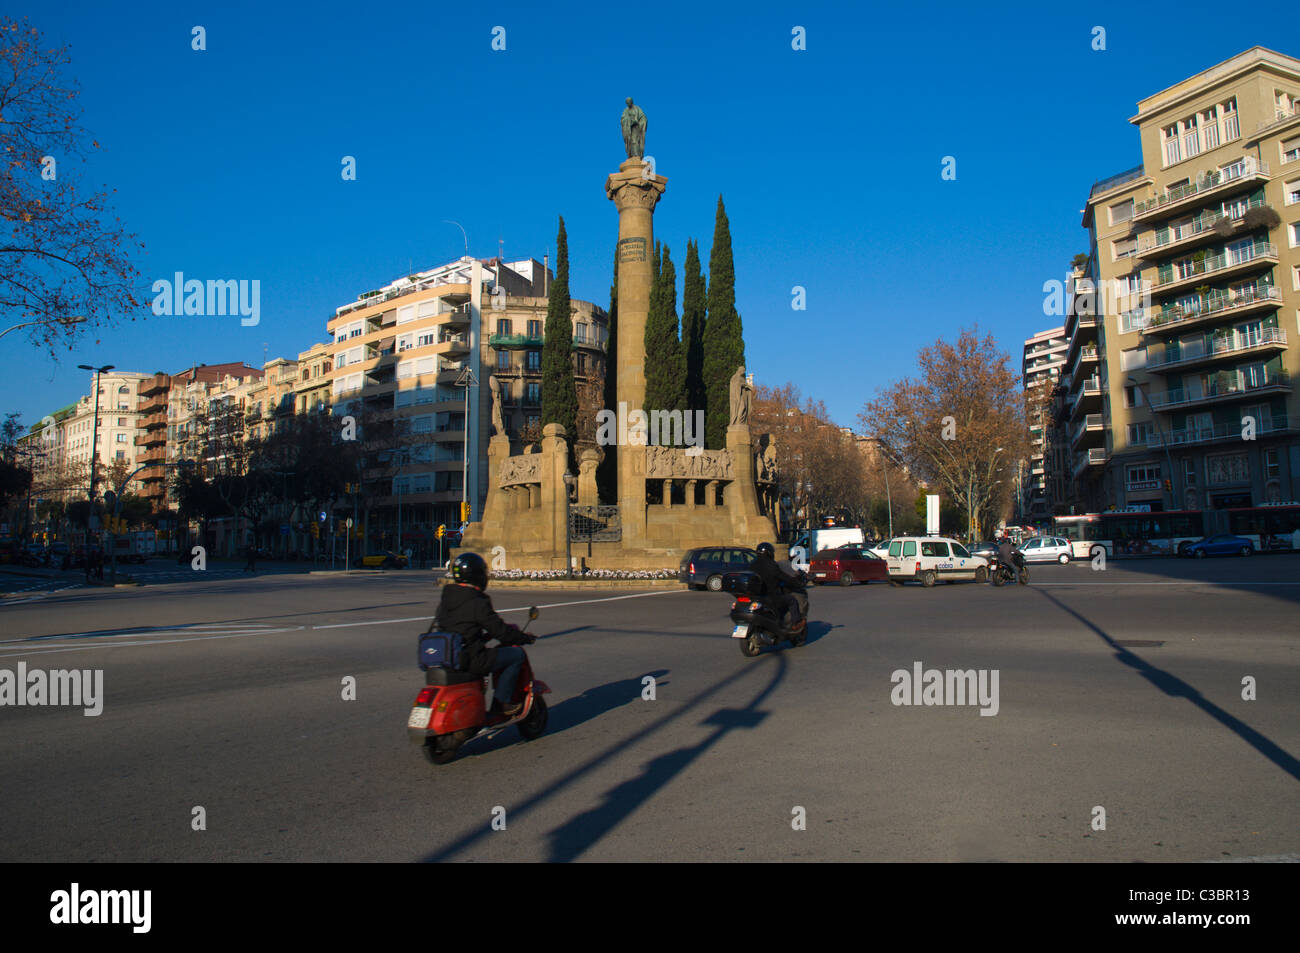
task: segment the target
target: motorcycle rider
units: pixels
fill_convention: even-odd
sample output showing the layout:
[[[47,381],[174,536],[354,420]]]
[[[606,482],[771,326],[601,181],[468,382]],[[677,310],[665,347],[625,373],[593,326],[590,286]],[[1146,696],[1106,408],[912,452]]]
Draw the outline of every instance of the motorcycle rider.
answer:
[[[998,540],[998,560],[999,566],[1006,566],[1015,578],[1019,568],[1015,557],[1021,553],[1012,540],[1008,532],[1004,530],[1002,537]]]
[[[760,542],[756,548],[757,556],[750,567],[751,571],[758,575],[763,581],[768,602],[783,618],[786,611],[790,613],[790,627],[796,634],[806,628],[806,620],[802,619],[798,600],[784,593],[782,589],[801,588],[803,584],[802,576],[788,573],[776,563],[774,546],[768,542]]]
[[[499,673],[491,709],[509,717],[517,716],[523,705],[512,703],[515,684],[525,658],[524,652],[518,646],[535,642],[536,637],[503,620],[494,610],[485,590],[488,584],[487,565],[481,556],[466,551],[456,557],[451,566],[451,582],[444,586],[436,615],[438,630],[460,633],[464,641],[458,668],[478,677]],[[490,648],[487,643],[494,638],[500,645]]]

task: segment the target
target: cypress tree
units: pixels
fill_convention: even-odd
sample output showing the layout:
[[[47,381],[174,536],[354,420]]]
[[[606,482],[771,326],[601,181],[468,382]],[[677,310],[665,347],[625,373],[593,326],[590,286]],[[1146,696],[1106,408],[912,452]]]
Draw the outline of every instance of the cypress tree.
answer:
[[[744,345],[741,319],[735,307],[734,267],[729,226],[722,198],[718,198],[707,294],[707,315],[703,339],[703,376],[706,394],[706,446],[711,449],[723,449],[726,444],[726,431],[730,421],[730,405],[729,382],[739,366],[744,365]]]
[[[648,413],[653,410],[669,411],[682,408],[685,401],[685,359],[678,336],[678,320],[676,309],[675,271],[667,245],[656,249],[656,259],[645,331],[646,360],[644,369],[646,383],[644,409]]]
[[[617,323],[618,301],[617,292],[618,260],[617,245],[614,258],[613,281],[611,285],[604,369],[604,408],[617,413],[618,408],[617,385]],[[604,453],[597,470],[597,480],[599,497],[603,503],[617,503],[617,447],[615,442],[598,448]]]
[[[689,241],[685,266],[683,303],[681,322],[681,337],[685,360],[686,378],[686,404],[683,409],[689,411],[706,409],[706,400],[703,373],[703,341],[706,313],[706,285],[701,269],[697,242]]]
[[[569,285],[567,239],[563,218],[560,216],[557,238],[556,277],[549,291],[542,357],[542,424],[560,423],[565,429],[571,459],[576,435],[577,395],[571,354],[573,333]]]

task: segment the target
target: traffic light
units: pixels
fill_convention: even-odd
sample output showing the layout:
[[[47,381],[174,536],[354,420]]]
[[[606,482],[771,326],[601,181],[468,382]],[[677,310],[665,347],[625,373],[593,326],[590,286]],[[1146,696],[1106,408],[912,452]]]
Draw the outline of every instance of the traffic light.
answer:
[[[1167,478],[1164,481],[1164,491],[1172,491],[1172,484],[1171,479]]]
[[[470,504],[466,501],[462,501],[460,511],[461,522],[468,521],[470,516]]]
[[[319,538],[320,532],[319,526],[320,524],[316,522],[312,522],[310,525],[310,531],[311,535],[315,538]]]
[[[436,531],[436,538],[441,539],[445,537],[446,533],[446,528],[445,524],[440,524]]]

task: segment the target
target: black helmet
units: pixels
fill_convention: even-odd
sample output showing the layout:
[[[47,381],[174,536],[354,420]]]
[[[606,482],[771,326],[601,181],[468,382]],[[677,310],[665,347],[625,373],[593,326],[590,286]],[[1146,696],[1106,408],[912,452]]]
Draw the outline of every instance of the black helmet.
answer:
[[[773,545],[768,542],[761,542],[756,546],[756,551],[759,555],[774,559],[775,555],[775,550]]]
[[[458,555],[454,560],[451,567],[451,578],[458,583],[472,585],[482,589],[486,589],[488,582],[487,566],[482,557],[472,552],[465,552]]]

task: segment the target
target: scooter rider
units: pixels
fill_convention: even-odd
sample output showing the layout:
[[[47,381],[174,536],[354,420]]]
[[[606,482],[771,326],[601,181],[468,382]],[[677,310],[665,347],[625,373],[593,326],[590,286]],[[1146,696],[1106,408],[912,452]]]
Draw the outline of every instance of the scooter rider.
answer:
[[[494,610],[485,590],[488,584],[487,565],[479,555],[468,551],[457,556],[451,567],[452,582],[444,586],[435,619],[439,630],[459,633],[464,641],[458,668],[480,678],[492,673],[499,673],[492,709],[513,718],[523,707],[512,702],[516,680],[525,658],[523,650],[516,646],[534,643],[537,638],[504,621]],[[492,648],[486,643],[495,638],[500,644]]]
[[[761,542],[756,547],[757,556],[750,567],[751,571],[758,575],[763,581],[768,602],[783,615],[787,610],[790,615],[790,627],[796,632],[801,631],[806,625],[806,621],[802,619],[798,600],[785,594],[782,589],[799,588],[804,584],[801,576],[788,573],[776,563],[774,546],[767,542]]]

